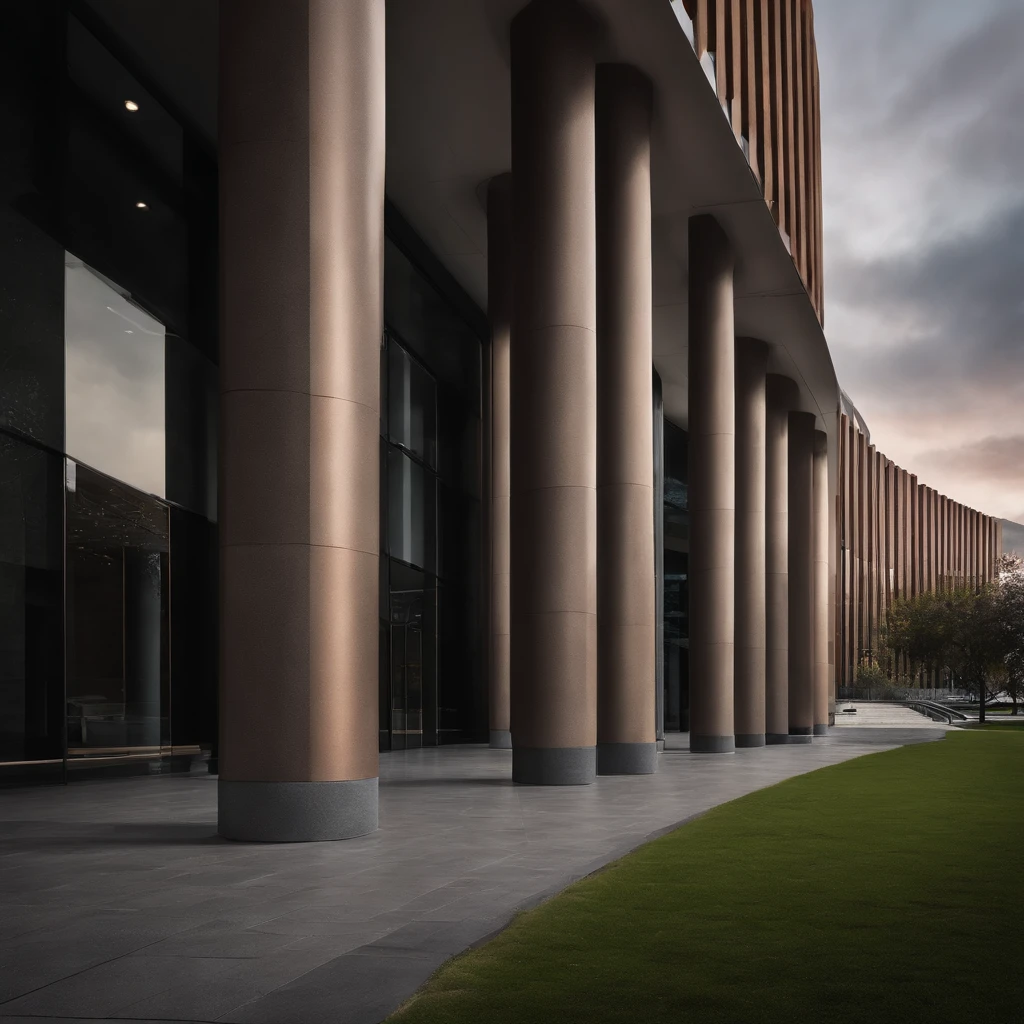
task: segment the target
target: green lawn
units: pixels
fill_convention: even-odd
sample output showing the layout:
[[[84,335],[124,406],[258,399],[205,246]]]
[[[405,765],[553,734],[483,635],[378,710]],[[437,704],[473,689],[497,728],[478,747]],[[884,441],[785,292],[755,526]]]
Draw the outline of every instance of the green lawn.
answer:
[[[1024,1021],[1024,731],[1005,729],[956,733],[945,740],[883,752],[811,773],[732,802],[639,850],[518,919],[495,940],[446,964],[424,990],[391,1019],[406,1024],[620,1022],[839,1023],[977,1022],[1007,1024]]]

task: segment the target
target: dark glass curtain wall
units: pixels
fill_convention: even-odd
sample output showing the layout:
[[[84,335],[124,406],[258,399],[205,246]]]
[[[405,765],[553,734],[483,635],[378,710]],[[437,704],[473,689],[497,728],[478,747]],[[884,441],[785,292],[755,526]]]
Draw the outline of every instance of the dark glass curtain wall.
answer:
[[[445,295],[391,238],[385,256],[385,336],[381,360],[382,404],[381,431],[381,749],[400,749],[477,738],[483,734],[482,663],[480,600],[483,557],[481,533],[481,343],[479,331],[459,314],[456,295]],[[422,254],[437,273],[440,268]]]
[[[76,0],[37,0],[0,5],[0,500],[0,779],[66,778],[68,773],[186,770],[207,753],[215,770],[217,723],[217,174],[215,144],[190,124],[93,6]],[[488,332],[481,313],[390,204],[386,212],[385,333],[381,347],[381,452],[380,745],[384,750],[484,736],[486,715],[482,644],[481,433],[481,345]]]
[[[664,726],[666,732],[689,731],[689,627],[688,568],[689,538],[687,433],[666,419],[664,423],[664,495],[663,499],[664,563]]]
[[[149,771],[185,766],[215,741],[216,575],[216,165],[212,145],[190,129],[146,81],[118,39],[86,4],[36,0],[3,5],[0,15],[0,302],[0,779],[22,779],[55,764],[58,770]]]

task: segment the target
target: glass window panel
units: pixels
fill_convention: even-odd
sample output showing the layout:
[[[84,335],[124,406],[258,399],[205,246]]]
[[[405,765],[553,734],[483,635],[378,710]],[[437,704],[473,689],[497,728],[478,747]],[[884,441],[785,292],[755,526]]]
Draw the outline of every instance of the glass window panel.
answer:
[[[147,492],[161,496],[165,495],[165,333],[163,325],[138,307],[128,296],[68,253],[65,272],[66,452],[77,460]]]
[[[436,405],[434,380],[398,345],[393,343],[388,346],[388,435],[390,440],[423,459],[432,468],[435,464],[436,430]]]
[[[69,461],[67,482],[66,627],[68,751],[70,757],[133,755],[158,756],[169,741],[168,510],[160,502]]]
[[[216,369],[193,345],[176,335],[168,334],[165,339],[166,498],[213,521],[217,520],[217,446],[218,394]]]
[[[51,237],[59,204],[59,188],[62,171],[59,124],[63,84],[63,39],[54,29],[55,8],[45,3],[4,3],[0,9],[0,65],[4,82],[0,90],[0,235],[0,425],[29,436],[58,451],[63,449],[63,331],[64,247]]]
[[[424,568],[433,569],[436,559],[436,479],[420,465],[399,450],[390,449],[388,453],[388,548],[392,557]]]
[[[437,378],[453,386],[464,402],[479,415],[480,403],[480,342],[467,323],[459,317],[395,244],[388,239],[386,243],[385,268],[385,321],[423,362]]]
[[[63,609],[63,459],[0,433],[0,763],[63,757]]]

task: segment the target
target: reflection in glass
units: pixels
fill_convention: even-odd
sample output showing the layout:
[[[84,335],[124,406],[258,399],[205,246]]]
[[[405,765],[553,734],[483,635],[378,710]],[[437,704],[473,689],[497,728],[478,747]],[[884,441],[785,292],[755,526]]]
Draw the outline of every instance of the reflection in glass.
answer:
[[[63,461],[55,455],[0,433],[0,762],[62,758],[63,631],[62,612]]]
[[[689,540],[688,479],[688,433],[666,419],[664,423],[664,492],[663,496],[664,526],[663,606],[664,610],[664,722],[666,731],[687,731],[689,727],[689,669],[688,562]]]
[[[65,270],[66,450],[70,456],[147,492],[161,496],[165,495],[165,333],[163,325],[136,306],[128,296],[68,253]]]
[[[436,546],[435,527],[436,517],[435,478],[400,450],[390,449],[387,454],[388,466],[388,548],[391,556],[414,565],[430,569],[434,567]]]
[[[168,636],[168,510],[158,501],[67,461],[66,652],[68,756],[135,754],[156,755],[169,743]]]
[[[388,704],[391,749],[410,749],[435,741],[427,709],[434,707],[436,613],[434,609],[435,591],[432,577],[392,561],[390,572],[390,682]]]
[[[455,388],[463,401],[479,415],[481,392],[480,361],[480,342],[469,326],[440,295],[398,247],[391,240],[386,240],[385,267],[385,318],[388,325],[431,371],[435,378]]]
[[[435,462],[436,417],[435,412],[435,389],[433,380],[398,344],[388,345],[388,439],[418,456],[433,468]]]

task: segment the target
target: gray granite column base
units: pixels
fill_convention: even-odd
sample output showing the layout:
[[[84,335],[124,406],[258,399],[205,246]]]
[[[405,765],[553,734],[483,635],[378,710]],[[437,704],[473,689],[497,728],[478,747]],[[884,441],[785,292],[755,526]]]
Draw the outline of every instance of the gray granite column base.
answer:
[[[585,785],[593,783],[596,777],[596,747],[562,748],[535,748],[513,747],[512,774],[513,782],[528,785]]]
[[[782,745],[790,743],[790,738],[789,734],[769,734],[771,733],[765,735],[765,741],[767,745]]]
[[[813,735],[818,736],[823,736],[828,734],[829,725],[823,724],[815,724],[813,728]]]
[[[735,737],[731,735],[727,736],[701,736],[690,733],[690,751],[697,753],[722,753],[733,752],[736,746]]]
[[[790,736],[808,736],[813,734],[813,727],[795,727],[791,726],[789,732]]]
[[[497,749],[512,749],[512,740],[510,730],[490,730],[489,737],[489,747]]]
[[[764,734],[737,734],[735,738],[735,744],[736,748],[746,748],[763,747],[766,743],[766,738]]]
[[[597,749],[597,774],[602,775],[643,775],[656,773],[657,767],[657,742],[649,743],[599,743]]]
[[[789,737],[789,744],[811,744],[813,737],[809,731],[807,732],[801,732],[791,733]]]
[[[378,778],[358,780],[305,782],[268,782],[219,780],[218,785],[218,834],[227,839],[252,842],[304,842],[346,839],[364,835],[378,828]]]

